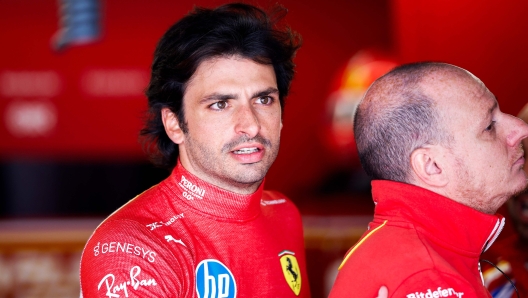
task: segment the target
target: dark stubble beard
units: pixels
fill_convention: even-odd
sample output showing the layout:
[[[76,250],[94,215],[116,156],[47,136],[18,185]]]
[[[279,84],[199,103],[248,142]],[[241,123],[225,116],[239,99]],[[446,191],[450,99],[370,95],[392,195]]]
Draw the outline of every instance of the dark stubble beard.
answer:
[[[237,146],[244,143],[255,142],[262,144],[268,153],[263,160],[256,164],[248,164],[248,171],[230,171],[228,165],[221,162],[224,160],[217,160],[213,151],[214,149],[204,145],[194,139],[188,132],[186,135],[188,149],[191,153],[193,166],[198,168],[208,176],[200,178],[218,186],[229,190],[231,185],[241,190],[263,180],[267,172],[277,156],[280,139],[278,139],[275,147],[271,141],[259,135],[252,138],[245,136],[240,136],[223,145],[220,151],[222,155],[228,155]]]

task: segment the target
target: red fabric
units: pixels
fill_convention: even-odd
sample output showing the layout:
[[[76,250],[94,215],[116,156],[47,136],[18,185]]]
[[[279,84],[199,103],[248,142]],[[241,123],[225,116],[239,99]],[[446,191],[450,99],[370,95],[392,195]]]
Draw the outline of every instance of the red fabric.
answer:
[[[206,282],[209,297],[233,297],[236,290],[236,297],[297,297],[289,286],[286,277],[300,285],[299,297],[309,297],[308,277],[306,271],[302,226],[300,215],[293,203],[279,193],[263,191],[263,185],[252,195],[240,195],[215,187],[195,177],[178,164],[170,177],[132,200],[113,214],[98,227],[87,243],[82,256],[80,272],[81,292],[84,297],[203,297],[208,295],[198,293],[198,282]],[[223,276],[215,275],[210,268],[206,275],[198,275],[200,265],[203,260],[207,264],[218,261],[225,266]],[[288,258],[287,263],[282,264],[280,258],[286,254]],[[235,282],[230,282],[225,277],[232,277]],[[298,267],[294,266],[297,259]]]
[[[478,261],[481,252],[487,242],[491,242],[500,231],[503,223],[502,217],[482,213],[425,189],[406,184],[388,181],[372,181],[373,198],[376,204],[374,219],[369,225],[369,229],[355,247],[350,250],[340,270],[330,297],[376,297],[380,285],[387,285],[390,297],[422,298],[427,297],[490,297],[482,282]]]
[[[518,290],[521,297],[528,297],[528,241],[520,239],[518,235],[514,234],[509,237],[497,242],[484,254],[482,258],[491,261],[513,280]],[[483,273],[485,282],[493,297],[501,298],[512,297],[518,297],[510,283],[499,271],[490,265],[483,263]]]

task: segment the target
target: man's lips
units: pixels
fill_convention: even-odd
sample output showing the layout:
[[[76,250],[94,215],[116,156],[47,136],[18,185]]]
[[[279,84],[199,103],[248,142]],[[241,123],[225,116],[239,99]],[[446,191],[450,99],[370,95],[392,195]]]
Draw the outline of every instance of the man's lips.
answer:
[[[514,159],[516,161],[512,164],[515,166],[516,165],[524,165],[525,162],[524,153],[525,152],[521,152],[520,156],[518,158]]]
[[[239,137],[228,143],[223,146],[222,152],[229,153],[232,158],[238,163],[243,164],[254,164],[262,161],[266,154],[266,147],[271,149],[271,142],[265,138],[260,135],[257,135],[252,138],[248,138],[247,136],[243,136]]]
[[[525,163],[525,161],[524,156],[521,156],[515,163],[515,165],[519,165],[523,166]]]
[[[243,164],[251,164],[259,162],[263,159],[265,150],[263,144],[253,143],[251,144],[245,144],[237,146],[232,150],[230,152],[235,159],[239,162]]]
[[[232,153],[237,154],[249,154],[261,151],[265,148],[264,147],[262,144],[257,143],[254,143],[250,144],[242,144],[237,146],[231,150]]]
[[[231,151],[235,154],[249,154],[254,153],[259,151],[259,148],[253,147],[249,148],[243,148],[239,150],[237,150]]]

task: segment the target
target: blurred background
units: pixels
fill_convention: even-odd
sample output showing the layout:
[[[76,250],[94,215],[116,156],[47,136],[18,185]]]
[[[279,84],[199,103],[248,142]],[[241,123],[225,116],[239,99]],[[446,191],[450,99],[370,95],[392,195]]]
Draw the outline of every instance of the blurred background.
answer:
[[[149,68],[156,43],[167,28],[196,5],[212,7],[228,2],[212,0],[189,1],[85,0],[0,0],[0,297],[78,297],[78,263],[84,243],[99,222],[124,203],[167,176],[169,172],[150,166],[137,139],[146,105],[144,91],[149,79]],[[528,1],[454,0],[340,0],[328,1],[272,0],[248,2],[266,8],[277,2],[289,9],[285,22],[303,36],[304,43],[296,58],[297,72],[286,104],[280,155],[266,177],[266,188],[279,190],[295,201],[303,215],[312,297],[326,297],[337,267],[346,251],[365,230],[374,210],[370,195],[370,182],[359,166],[352,131],[352,117],[358,100],[372,81],[400,63],[428,60],[448,62],[467,69],[479,77],[498,98],[502,111],[516,115],[528,100],[528,73]]]

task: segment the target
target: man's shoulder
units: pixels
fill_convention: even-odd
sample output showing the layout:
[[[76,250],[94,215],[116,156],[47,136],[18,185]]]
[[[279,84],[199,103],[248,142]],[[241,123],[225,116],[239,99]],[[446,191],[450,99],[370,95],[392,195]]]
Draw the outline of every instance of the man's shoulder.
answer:
[[[411,226],[399,225],[392,225],[384,221],[380,222],[374,221],[369,224],[370,228],[355,245],[347,252],[341,266],[335,286],[337,291],[345,289],[348,290],[359,290],[363,288],[368,288],[368,285],[372,285],[372,291],[378,289],[382,284],[395,286],[391,281],[400,281],[417,272],[434,268],[434,263],[428,250],[423,244],[416,232]]]
[[[134,246],[142,246],[138,244],[144,244],[153,245],[151,244],[160,241],[155,238],[157,238],[149,229],[146,225],[132,219],[114,217],[110,216],[97,227],[86,244],[84,250],[93,251],[96,257],[99,253],[105,254],[108,251],[117,250],[117,246],[125,246],[131,244]]]
[[[380,221],[376,220],[370,224],[371,229],[365,233],[358,243],[347,253],[335,284],[334,297],[341,297],[342,293],[364,289],[374,292],[382,284],[388,286],[391,297],[421,297],[422,293],[426,294],[430,292],[438,297],[456,297],[460,293],[470,294],[463,297],[482,297],[473,293],[472,286],[449,264],[449,260],[445,260],[439,252],[435,250],[423,236],[415,230],[411,223],[400,222]],[[393,296],[394,291],[397,291],[397,295]]]
[[[112,214],[97,227],[86,244],[81,259],[81,277],[82,291],[89,296],[106,292],[108,296],[121,291],[138,292],[136,296],[155,297],[168,297],[167,290],[173,293],[179,293],[192,292],[189,278],[194,270],[189,259],[189,251],[185,244],[173,234],[186,226],[176,224],[181,222],[186,214],[169,200],[170,192],[160,184],[154,186],[131,200]]]
[[[394,267],[395,272],[422,270],[434,266],[430,251],[420,238],[418,234],[412,226],[402,225],[391,225],[390,222],[385,221],[381,222],[373,222],[369,225],[370,229],[366,232],[354,247],[348,252],[349,258],[345,264],[351,263],[355,266],[360,266],[375,262],[383,262],[389,266]]]
[[[111,217],[97,228],[86,244],[82,254],[80,268],[80,275],[82,292],[85,297],[98,297],[104,295],[111,297],[119,297],[113,294],[130,293],[134,292],[133,297],[168,297],[168,288],[174,294],[183,291],[189,291],[190,287],[188,278],[193,272],[192,264],[187,261],[188,255],[184,246],[180,249],[175,245],[168,247],[170,239],[165,239],[139,222],[132,219],[115,219]]]
[[[150,241],[159,241],[154,239],[160,237],[153,231],[160,227],[172,225],[175,221],[184,217],[183,211],[178,212],[173,205],[169,209],[171,200],[168,200],[166,190],[163,190],[163,186],[161,183],[152,187],[135,197],[111,214],[97,227],[90,238],[89,244],[95,240],[100,241],[107,239],[116,239]]]

